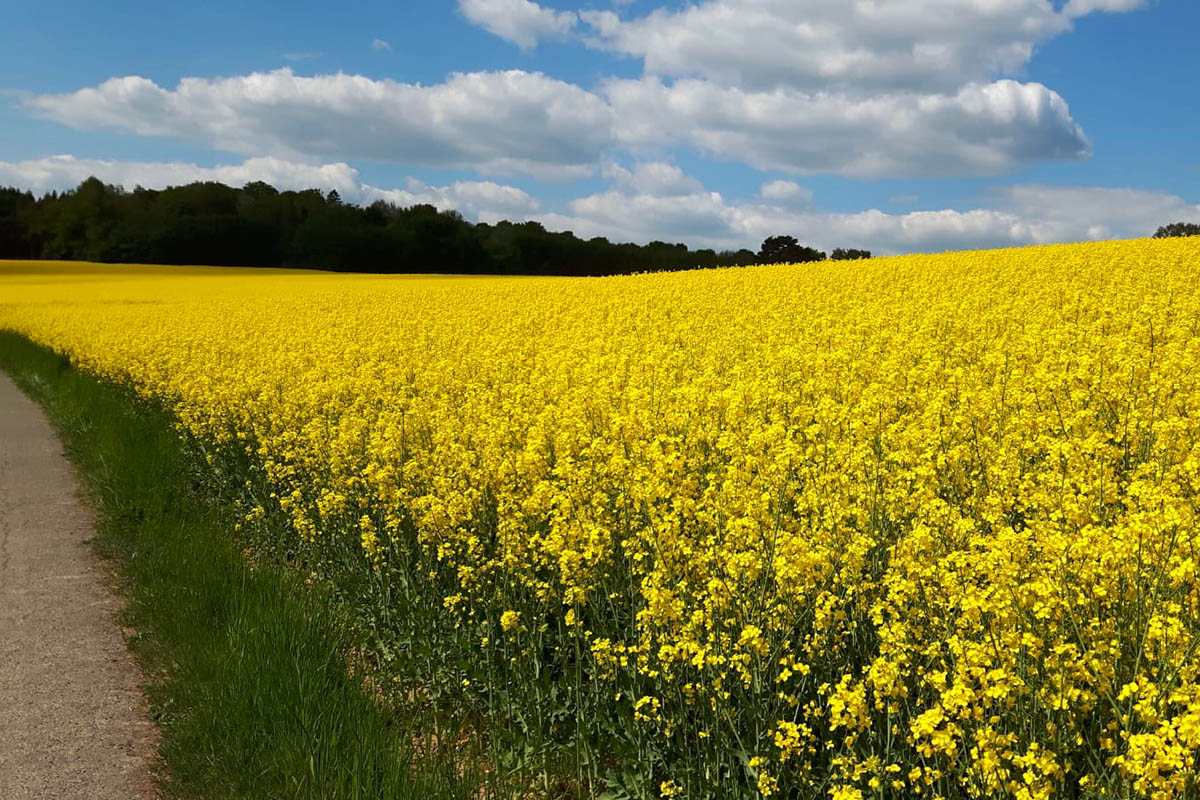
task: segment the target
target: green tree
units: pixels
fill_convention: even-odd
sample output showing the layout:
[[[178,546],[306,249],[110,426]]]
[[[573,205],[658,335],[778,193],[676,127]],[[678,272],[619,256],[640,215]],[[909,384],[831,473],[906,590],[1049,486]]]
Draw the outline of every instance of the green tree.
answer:
[[[835,248],[830,255],[831,260],[852,260],[867,259],[871,258],[871,252],[868,250]]]
[[[1183,222],[1177,222],[1162,226],[1155,232],[1154,238],[1162,238],[1196,236],[1200,234],[1200,224]]]
[[[0,258],[23,259],[33,257],[35,245],[27,228],[25,217],[34,204],[34,198],[32,193],[14,188],[0,187]]]
[[[826,254],[811,247],[800,245],[795,237],[789,236],[773,236],[764,240],[760,249],[758,256],[760,263],[767,264],[790,263],[802,263],[826,260]]]

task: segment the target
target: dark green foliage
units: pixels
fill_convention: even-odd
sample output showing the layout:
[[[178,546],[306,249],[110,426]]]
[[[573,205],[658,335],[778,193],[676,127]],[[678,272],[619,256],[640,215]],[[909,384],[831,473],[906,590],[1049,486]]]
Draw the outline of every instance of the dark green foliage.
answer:
[[[803,263],[821,261],[826,259],[826,254],[811,247],[800,245],[794,236],[772,236],[764,240],[758,255],[758,262],[765,264],[790,263]]]
[[[773,237],[764,242],[763,252],[693,250],[684,244],[655,241],[645,245],[612,243],[601,236],[584,241],[570,232],[548,232],[539,222],[470,223],[455,211],[440,211],[429,204],[404,208],[380,199],[364,208],[343,201],[335,189],[327,194],[315,189],[281,192],[260,180],[237,189],[210,181],[159,190],[126,190],[89,178],[72,191],[40,197],[14,189],[0,189],[0,258],[29,259],[41,258],[113,262],[291,267],[378,273],[527,274],[584,276],[822,260],[826,254],[797,244],[793,237]]]
[[[830,255],[830,260],[852,260],[867,259],[871,258],[871,252],[868,250],[835,248]]]
[[[364,208],[344,202],[336,191],[280,191],[261,181],[236,189],[211,181],[159,190],[136,189],[129,192],[91,177],[73,191],[39,197],[14,189],[0,189],[0,258],[45,258],[137,263],[278,266],[379,273],[422,273],[596,275],[752,264],[758,259],[749,251],[690,250],[686,245],[655,242],[645,246],[612,243],[602,237],[584,241],[570,232],[552,233],[536,222],[472,224],[455,211],[440,211],[429,204],[405,208],[380,200]]]
[[[36,255],[34,243],[29,239],[27,227],[27,218],[35,202],[33,194],[12,188],[0,187],[0,254],[11,253],[13,258],[30,258]]]
[[[201,467],[196,454],[178,435],[168,414],[123,390],[74,370],[67,360],[10,333],[0,332],[0,364],[27,392],[46,407],[99,512],[96,548],[114,564],[128,603],[122,622],[138,631],[131,643],[150,682],[147,692],[152,716],[161,730],[162,788],[168,798],[357,798],[475,798],[479,783],[466,768],[473,762],[451,747],[417,749],[425,723],[412,710],[382,709],[348,673],[346,653],[361,638],[348,623],[348,613],[319,586],[305,586],[306,572],[261,558],[250,568],[233,533],[236,515],[210,485],[211,470]]]
[[[1153,238],[1162,238],[1196,236],[1200,234],[1200,224],[1183,222],[1177,222],[1159,227],[1155,233]]]

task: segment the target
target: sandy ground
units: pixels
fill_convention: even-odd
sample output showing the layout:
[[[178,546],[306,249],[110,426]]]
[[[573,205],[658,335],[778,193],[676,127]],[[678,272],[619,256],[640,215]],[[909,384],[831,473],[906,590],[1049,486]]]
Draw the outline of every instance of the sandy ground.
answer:
[[[156,796],[149,774],[154,752],[154,727],[145,716],[145,703],[138,690],[139,674],[114,618],[120,603],[107,587],[107,573],[86,542],[93,534],[92,512],[78,499],[75,480],[56,436],[39,407],[22,395],[7,376],[0,372],[0,797],[4,800],[137,800]]]

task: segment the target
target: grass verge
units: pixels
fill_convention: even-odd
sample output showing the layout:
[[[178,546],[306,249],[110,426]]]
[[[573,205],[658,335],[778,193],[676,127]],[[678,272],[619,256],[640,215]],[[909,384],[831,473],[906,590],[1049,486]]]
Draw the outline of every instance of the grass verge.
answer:
[[[259,562],[251,569],[232,534],[235,519],[231,507],[214,499],[191,453],[173,427],[171,415],[127,391],[78,371],[65,358],[9,332],[0,332],[0,364],[28,394],[45,407],[98,513],[97,550],[113,563],[127,601],[123,622],[138,631],[131,644],[149,680],[147,698],[162,735],[160,784],[166,796],[216,798],[451,798],[472,796],[478,781],[459,775],[460,764],[413,755],[416,721],[377,706],[347,672],[344,654],[352,643],[346,619],[320,588],[306,585],[297,570]]]

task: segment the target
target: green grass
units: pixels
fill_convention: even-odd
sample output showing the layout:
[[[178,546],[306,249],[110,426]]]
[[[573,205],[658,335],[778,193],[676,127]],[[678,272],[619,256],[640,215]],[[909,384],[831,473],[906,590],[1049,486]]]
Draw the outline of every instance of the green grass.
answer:
[[[233,536],[234,518],[230,505],[217,500],[193,454],[176,432],[168,413],[135,397],[131,392],[75,370],[66,359],[13,334],[0,331],[0,364],[30,396],[46,408],[98,513],[97,550],[112,562],[127,603],[122,622],[138,631],[131,644],[148,678],[147,698],[161,733],[161,787],[169,797],[242,798],[449,798],[473,796],[478,780],[456,777],[460,767],[449,759],[412,756],[419,721],[379,707],[347,673],[345,654],[353,643],[346,617],[321,588],[305,585],[299,570],[260,562],[251,568]]]

